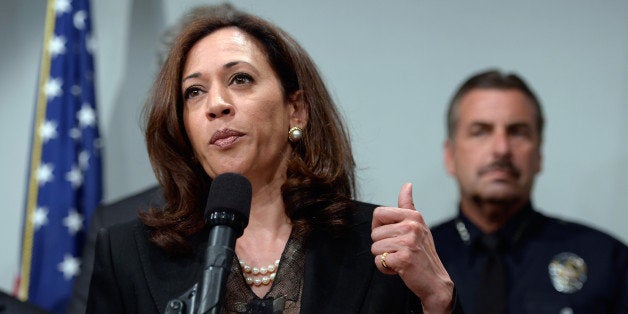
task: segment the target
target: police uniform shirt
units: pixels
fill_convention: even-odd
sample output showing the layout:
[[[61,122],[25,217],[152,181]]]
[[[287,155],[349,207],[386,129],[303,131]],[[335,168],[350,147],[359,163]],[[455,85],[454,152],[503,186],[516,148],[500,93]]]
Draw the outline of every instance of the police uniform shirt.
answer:
[[[586,226],[549,217],[537,212],[529,204],[512,218],[497,234],[503,242],[504,248],[503,259],[506,271],[506,305],[508,313],[628,313],[628,247],[610,236]],[[479,243],[484,234],[460,212],[457,217],[431,229],[438,254],[455,284],[463,307],[466,313],[476,313],[478,280],[481,265],[487,258],[487,254],[480,248]]]

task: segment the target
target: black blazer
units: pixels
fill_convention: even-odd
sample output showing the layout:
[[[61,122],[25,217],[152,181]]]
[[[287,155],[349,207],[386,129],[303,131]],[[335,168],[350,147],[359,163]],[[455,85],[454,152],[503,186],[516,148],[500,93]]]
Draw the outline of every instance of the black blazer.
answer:
[[[11,296],[0,290],[0,314],[12,314],[16,313],[25,314],[49,314],[51,313],[31,303],[21,301]]]
[[[106,205],[101,206],[96,209],[93,215],[89,226],[88,233],[82,256],[81,271],[79,275],[74,282],[72,295],[68,303],[67,314],[81,314],[85,313],[94,259],[96,239],[98,231],[102,228],[108,227],[114,224],[123,222],[130,221],[137,217],[138,211],[145,211],[151,206],[161,206],[164,202],[161,190],[158,186],[153,186],[138,193]]]
[[[404,284],[398,275],[384,275],[374,266],[374,258],[370,251],[372,241],[370,236],[372,215],[375,205],[356,202],[357,211],[353,216],[350,231],[341,237],[333,237],[324,232],[314,231],[305,243],[306,255],[303,293],[301,301],[301,313],[407,313],[420,312],[420,301]],[[96,255],[88,302],[88,313],[152,313],[163,312],[169,300],[180,296],[201,278],[206,241],[200,241],[194,254],[190,256],[172,258],[148,240],[148,232],[139,219],[99,231],[96,249]]]

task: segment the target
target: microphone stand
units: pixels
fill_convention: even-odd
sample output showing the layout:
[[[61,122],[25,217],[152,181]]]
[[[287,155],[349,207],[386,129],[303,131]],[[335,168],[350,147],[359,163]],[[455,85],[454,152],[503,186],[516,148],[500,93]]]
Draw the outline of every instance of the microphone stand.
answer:
[[[190,314],[203,313],[217,314],[221,313],[223,304],[227,279],[231,269],[233,259],[235,254],[234,250],[236,238],[242,235],[231,232],[233,228],[223,223],[233,221],[237,219],[237,215],[232,212],[222,211],[217,211],[210,214],[209,221],[222,223],[214,225],[210,231],[202,279],[200,288],[198,282],[193,285],[190,289],[177,298],[170,300],[166,307],[165,313],[172,314]]]
[[[177,298],[171,299],[168,303],[165,310],[164,314],[196,314],[196,298],[198,283],[195,283],[190,289]]]
[[[230,272],[233,259],[235,254],[234,250],[236,238],[235,232],[228,232],[234,229],[223,225],[215,225],[209,235],[209,245],[206,254],[206,263],[203,274],[202,283],[199,296],[198,313],[207,314],[217,314],[221,313],[223,304],[227,279]]]
[[[235,243],[237,238],[241,236],[248,223],[251,205],[252,189],[250,182],[243,176],[233,173],[225,173],[214,177],[209,190],[205,212],[205,221],[210,227],[202,279],[200,283],[196,283],[182,295],[169,301],[166,307],[165,313],[208,314],[218,314],[222,312],[227,281],[235,254]]]

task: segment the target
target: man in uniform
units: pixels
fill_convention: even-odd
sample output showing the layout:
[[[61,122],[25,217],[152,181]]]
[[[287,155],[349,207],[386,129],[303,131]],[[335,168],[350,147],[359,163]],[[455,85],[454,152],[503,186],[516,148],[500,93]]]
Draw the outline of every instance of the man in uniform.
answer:
[[[516,75],[490,70],[473,76],[463,83],[450,102],[447,116],[448,134],[444,149],[444,160],[447,170],[457,181],[459,188],[459,212],[456,217],[433,228],[432,232],[439,256],[455,284],[465,311],[471,313],[628,313],[628,248],[621,242],[601,232],[579,224],[549,217],[537,211],[530,197],[535,177],[541,170],[541,149],[544,120],[540,103],[526,83]]]

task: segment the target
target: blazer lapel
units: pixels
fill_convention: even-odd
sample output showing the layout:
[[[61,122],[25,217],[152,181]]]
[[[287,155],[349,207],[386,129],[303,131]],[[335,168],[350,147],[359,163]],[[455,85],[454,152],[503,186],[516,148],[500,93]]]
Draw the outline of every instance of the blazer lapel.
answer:
[[[158,310],[163,311],[170,300],[178,298],[200,280],[203,261],[204,250],[195,249],[193,254],[183,257],[179,256],[175,258],[168,255],[161,249],[152,243],[148,241],[146,235],[140,234],[147,231],[142,229],[136,229],[135,238],[137,244],[140,257],[141,265],[151,296]]]
[[[359,312],[367,291],[368,283],[371,279],[375,268],[370,250],[370,224],[363,222],[353,228],[343,236],[334,238],[322,232],[313,233],[307,242],[304,280],[301,313],[319,313],[323,312],[354,313]]]

